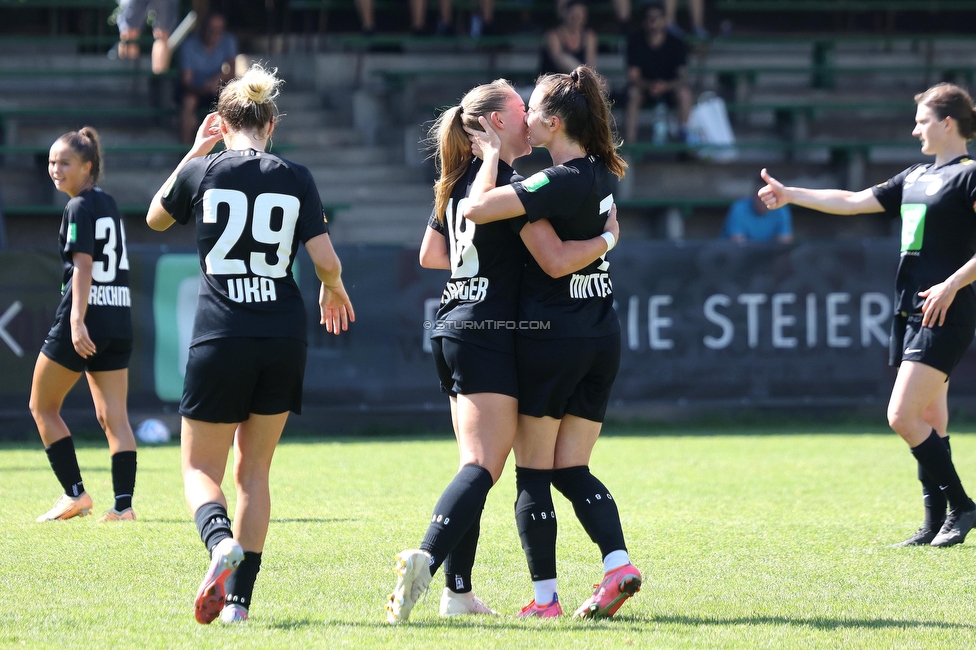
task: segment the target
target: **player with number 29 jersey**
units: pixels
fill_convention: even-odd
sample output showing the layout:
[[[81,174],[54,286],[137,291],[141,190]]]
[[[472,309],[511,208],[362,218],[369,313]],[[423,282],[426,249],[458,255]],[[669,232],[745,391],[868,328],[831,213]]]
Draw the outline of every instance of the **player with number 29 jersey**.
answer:
[[[260,569],[271,512],[269,474],[274,451],[290,413],[301,414],[307,351],[305,306],[292,272],[299,241],[304,244],[321,285],[319,292],[320,322],[337,335],[355,316],[341,279],[341,265],[329,238],[319,196],[308,170],[266,151],[279,115],[275,101],[282,80],[256,63],[245,74],[222,89],[216,111],[205,118],[188,153],[154,197],[145,220],[155,231],[194,221],[202,276],[180,405],[184,493],[211,561],[194,601],[194,616],[199,623],[239,623],[249,619],[256,577]],[[239,494],[232,530],[222,484],[231,445],[235,445],[235,481]],[[213,147],[222,139],[226,150],[212,154]]]
[[[239,337],[284,337],[306,341],[306,324],[304,303],[291,270],[299,243],[328,232],[319,195],[311,175],[304,166],[285,160],[271,153],[248,150],[227,150],[190,160],[180,171],[172,187],[161,199],[162,205],[178,223],[187,224],[191,216],[195,219],[202,280],[191,345],[216,338]]]

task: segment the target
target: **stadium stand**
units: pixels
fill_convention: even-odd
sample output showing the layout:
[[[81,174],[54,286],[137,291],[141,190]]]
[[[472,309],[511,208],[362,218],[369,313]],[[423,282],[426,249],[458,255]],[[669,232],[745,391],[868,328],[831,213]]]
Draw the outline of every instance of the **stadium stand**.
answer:
[[[707,146],[652,142],[653,111],[645,111],[638,143],[626,142],[622,150],[632,166],[617,197],[625,232],[640,236],[717,236],[726,206],[747,191],[760,166],[775,166],[779,177],[800,179],[813,186],[863,187],[922,158],[912,137],[913,94],[943,79],[971,85],[976,74],[975,37],[932,30],[870,31],[783,32],[770,16],[750,7],[761,0],[721,0],[712,19],[734,18],[750,26],[750,34],[738,28],[729,37],[693,42],[689,71],[695,92],[711,91],[725,99],[736,138],[734,159],[719,163]],[[338,242],[418,242],[430,207],[433,171],[419,142],[438,107],[454,103],[470,86],[504,76],[528,87],[536,74],[541,28],[553,19],[551,2],[498,2],[497,10],[510,31],[475,39],[462,31],[454,38],[406,34],[405,23],[371,36],[359,34],[352,0],[291,1],[284,25],[296,35],[314,37],[314,47],[299,46],[302,41],[232,24],[250,55],[278,67],[288,84],[274,148],[310,168],[336,221],[333,230]],[[0,0],[0,11],[34,18],[30,31],[0,34],[0,136],[0,177],[15,239],[30,229],[17,220],[59,211],[44,177],[44,156],[54,136],[90,122],[103,132],[107,161],[106,186],[128,210],[144,205],[184,149],[176,139],[169,78],[151,76],[147,60],[110,61],[104,55],[116,38],[108,27],[65,28],[62,15],[53,30],[50,11],[90,12],[89,25],[114,1],[26,0],[15,9]],[[619,93],[624,77],[621,35],[606,33],[601,38],[600,69]],[[837,232],[844,234],[888,234],[889,225],[874,216],[849,219]],[[811,216],[798,209],[794,220],[798,237],[825,236]],[[777,8],[802,17],[815,2],[831,4],[834,0],[776,0]],[[887,4],[901,12],[928,11],[934,3],[901,1]],[[847,11],[876,10],[882,0],[843,0]],[[393,21],[407,9],[381,0],[376,11]],[[545,155],[535,154],[519,166],[527,173],[545,164]],[[459,25],[477,3],[461,0],[456,5]],[[530,13],[536,33],[522,31],[523,12]],[[944,11],[969,11],[944,0]]]

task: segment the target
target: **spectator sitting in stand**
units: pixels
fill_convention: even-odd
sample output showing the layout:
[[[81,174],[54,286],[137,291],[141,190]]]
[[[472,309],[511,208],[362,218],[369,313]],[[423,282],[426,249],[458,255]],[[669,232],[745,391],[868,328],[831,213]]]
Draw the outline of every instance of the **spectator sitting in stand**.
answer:
[[[359,15],[361,23],[361,29],[364,36],[372,36],[375,31],[375,13],[373,0],[355,0],[355,6]]]
[[[494,0],[479,0],[480,13],[477,17],[473,17],[471,26],[472,36],[488,35],[494,32]],[[415,35],[426,33],[427,0],[410,0],[411,30]],[[435,35],[453,35],[455,31],[452,7],[452,0],[439,0],[439,21],[435,31]]]
[[[688,0],[688,9],[691,21],[692,31],[694,37],[701,40],[708,39],[710,35],[704,26],[704,0]],[[612,0],[613,10],[618,23],[618,29],[620,33],[625,35],[629,34],[629,25],[631,17],[631,0]],[[684,37],[684,31],[678,25],[676,20],[677,12],[677,0],[663,0],[668,30],[678,37]],[[557,7],[565,5],[565,0],[558,0]]]
[[[540,74],[557,73],[568,74],[581,65],[585,65],[596,71],[597,64],[597,51],[598,41],[596,33],[587,27],[588,10],[585,0],[569,0],[562,7],[560,15],[561,21],[559,26],[547,32],[541,54]]]
[[[695,38],[702,40],[708,39],[710,35],[704,26],[704,0],[687,0],[689,14],[690,16],[692,33]],[[665,8],[665,14],[669,30],[675,35],[680,37],[684,36],[684,32],[678,25],[676,20],[677,14],[677,0],[664,0]]]
[[[726,217],[722,237],[741,244],[748,241],[763,242],[775,241],[785,244],[793,243],[793,236],[791,221],[791,212],[788,205],[772,210],[768,209],[758,195],[758,190],[766,184],[758,181],[752,195],[737,200],[730,207]]]
[[[171,53],[169,47],[168,40],[177,23],[178,4],[177,0],[120,0],[117,24],[120,34],[118,49],[119,58],[136,59],[140,54],[138,40],[142,27],[146,24],[148,12],[152,10],[154,16],[152,21],[154,42],[152,48],[151,61],[152,71],[156,74],[162,74],[169,69]]]
[[[693,102],[692,93],[687,81],[687,47],[684,41],[668,32],[663,7],[655,2],[648,5],[645,10],[642,30],[632,35],[628,40],[626,59],[628,85],[625,118],[625,139],[629,144],[637,141],[641,106],[646,104],[650,106],[662,102],[676,111],[682,130],[682,139],[687,137],[686,127]]]
[[[179,50],[182,77],[181,86],[181,137],[183,143],[192,143],[199,123],[196,115],[198,108],[202,106],[209,110],[214,106],[222,85],[235,77],[235,59],[237,55],[237,46],[236,39],[225,32],[226,22],[224,16],[214,13],[202,22],[199,33],[191,35]]]

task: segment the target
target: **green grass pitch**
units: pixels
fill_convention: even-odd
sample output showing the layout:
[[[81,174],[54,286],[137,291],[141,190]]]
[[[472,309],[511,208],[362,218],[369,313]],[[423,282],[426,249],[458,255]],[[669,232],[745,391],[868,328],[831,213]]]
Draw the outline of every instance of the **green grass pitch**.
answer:
[[[273,516],[250,622],[240,627],[200,626],[193,620],[192,599],[208,561],[182,497],[177,446],[140,448],[134,523],[96,524],[97,517],[112,504],[109,459],[105,444],[82,444],[78,456],[97,516],[43,525],[32,520],[51,506],[60,492],[39,443],[0,445],[0,647],[24,648],[541,648],[964,648],[976,645],[976,540],[950,549],[888,547],[913,533],[922,516],[914,459],[896,435],[853,428],[790,435],[771,429],[725,431],[725,435],[656,430],[655,435],[607,435],[598,444],[591,464],[618,501],[631,557],[645,575],[643,590],[610,621],[518,620],[513,615],[532,597],[531,587],[513,520],[514,472],[512,461],[487,502],[474,581],[476,593],[505,616],[441,620],[436,613],[444,578],[436,574],[429,596],[415,607],[410,623],[395,628],[385,624],[383,604],[394,583],[393,555],[401,549],[418,546],[436,499],[457,468],[454,440],[382,438],[314,441],[286,436],[272,467]],[[597,548],[586,537],[567,502],[555,494],[559,532],[559,597],[571,613],[603,573]],[[952,451],[964,481],[976,493],[976,435],[954,434]]]

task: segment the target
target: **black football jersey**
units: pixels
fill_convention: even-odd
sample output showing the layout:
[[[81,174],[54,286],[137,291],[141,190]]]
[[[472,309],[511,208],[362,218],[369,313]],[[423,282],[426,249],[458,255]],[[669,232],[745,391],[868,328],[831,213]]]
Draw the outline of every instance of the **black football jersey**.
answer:
[[[328,231],[319,194],[310,173],[304,166],[283,159],[274,154],[249,150],[228,150],[189,160],[162,199],[162,205],[180,225],[194,219],[202,280],[190,345],[217,338],[240,337],[276,337],[306,340],[305,308],[292,269],[298,244]]]
[[[560,278],[551,278],[530,255],[523,276],[520,304],[520,319],[536,325],[520,331],[521,335],[540,338],[598,337],[620,332],[620,324],[614,311],[610,266],[605,256],[576,272]],[[602,161],[592,155],[545,169],[521,181],[514,182],[513,186],[525,209],[527,221],[532,222],[547,218],[562,241],[592,239],[602,233],[612,205],[617,179]]]
[[[114,199],[98,187],[85,191],[70,200],[65,207],[59,233],[59,250],[63,268],[62,285],[62,299],[58,307],[53,331],[67,331],[70,327],[70,317],[73,293],[72,279],[75,268],[71,258],[74,253],[86,253],[93,257],[92,281],[88,297],[85,324],[91,339],[114,338],[131,339],[133,335],[131,319],[131,297],[129,285],[129,264],[124,224],[120,216]]]
[[[963,155],[940,167],[930,163],[914,165],[873,188],[873,193],[889,215],[901,217],[901,255],[896,278],[895,310],[909,314],[920,313],[924,300],[917,293],[945,280],[973,257],[976,252],[976,162]],[[971,323],[976,317],[976,295],[971,285],[958,293],[947,315],[947,322]]]
[[[517,326],[519,288],[527,254],[524,244],[506,220],[478,225],[464,218],[466,198],[483,161],[476,158],[464,176],[455,184],[446,209],[445,221],[442,225],[432,213],[428,225],[447,238],[452,274],[443,292],[432,337],[447,337],[491,349],[514,354],[514,331]],[[503,162],[499,162],[496,185],[503,186],[518,178],[513,168]]]

